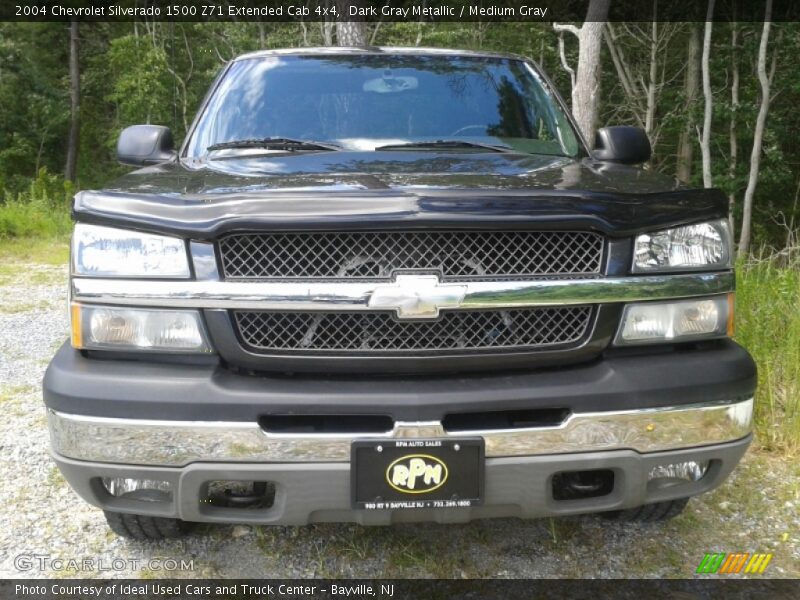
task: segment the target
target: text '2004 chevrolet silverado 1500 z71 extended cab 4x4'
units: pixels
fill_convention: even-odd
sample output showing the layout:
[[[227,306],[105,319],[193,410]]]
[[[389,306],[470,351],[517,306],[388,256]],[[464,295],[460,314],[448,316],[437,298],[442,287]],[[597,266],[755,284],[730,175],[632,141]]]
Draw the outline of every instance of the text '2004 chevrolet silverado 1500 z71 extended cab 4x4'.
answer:
[[[131,126],[117,143],[120,162],[143,167],[102,190],[81,192],[75,197],[70,289],[71,335],[48,368],[43,385],[54,458],[70,485],[87,501],[103,509],[114,532],[141,539],[177,535],[190,522],[248,522],[274,525],[347,520],[369,525],[422,520],[457,522],[486,517],[536,517],[598,512],[620,519],[662,519],[678,514],[689,497],[717,487],[737,464],[751,440],[755,367],[747,352],[732,341],[734,283],[726,198],[717,190],[693,189],[637,166],[651,156],[645,133],[629,127],[602,128],[589,148],[548,80],[528,60],[510,55],[422,49],[338,48],[259,52],[231,61],[216,80],[178,152],[164,126]]]

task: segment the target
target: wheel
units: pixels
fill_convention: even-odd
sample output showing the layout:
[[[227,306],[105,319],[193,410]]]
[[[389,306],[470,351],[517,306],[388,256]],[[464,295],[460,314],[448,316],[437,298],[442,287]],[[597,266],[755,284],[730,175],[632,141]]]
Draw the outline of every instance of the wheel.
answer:
[[[107,522],[112,531],[122,537],[138,540],[157,540],[178,538],[188,531],[188,523],[178,519],[104,511]]]
[[[654,522],[665,521],[673,518],[681,513],[687,505],[689,498],[682,498],[669,501],[658,502],[629,509],[602,513],[603,517],[609,520],[620,522]]]
[[[113,532],[122,537],[138,540],[157,540],[178,538],[189,530],[189,523],[175,518],[161,517],[104,511],[106,521]],[[148,501],[158,501],[164,499],[164,493],[157,490],[136,490],[122,495],[122,497]]]

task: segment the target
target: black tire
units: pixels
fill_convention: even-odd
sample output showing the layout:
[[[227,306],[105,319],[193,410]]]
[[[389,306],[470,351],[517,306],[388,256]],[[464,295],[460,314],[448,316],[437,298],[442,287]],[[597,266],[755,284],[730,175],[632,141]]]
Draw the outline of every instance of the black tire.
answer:
[[[669,501],[659,502],[645,505],[629,509],[604,513],[601,514],[606,519],[618,522],[657,522],[669,520],[680,514],[687,505],[689,498],[682,498]]]
[[[172,539],[180,537],[188,531],[189,527],[187,523],[179,519],[104,511],[107,522],[112,531],[118,535],[129,539],[150,541],[155,540]]]
[[[140,540],[158,540],[178,538],[188,531],[190,525],[180,519],[104,511],[108,526],[118,535],[129,539]],[[121,497],[151,502],[163,501],[167,498],[163,491],[149,490],[139,490],[126,493]]]

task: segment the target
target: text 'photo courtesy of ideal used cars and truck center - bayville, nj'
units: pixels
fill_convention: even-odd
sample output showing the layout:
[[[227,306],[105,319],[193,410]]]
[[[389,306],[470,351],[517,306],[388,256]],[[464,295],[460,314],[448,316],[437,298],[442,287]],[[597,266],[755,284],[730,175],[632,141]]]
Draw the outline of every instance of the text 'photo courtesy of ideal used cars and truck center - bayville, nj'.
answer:
[[[797,597],[800,572],[800,202],[796,54],[800,31],[791,3],[723,0],[694,3],[594,0],[536,5],[519,2],[243,2],[26,2],[0,9],[0,262],[4,483],[8,493],[1,529],[3,597],[204,597],[208,598],[373,597],[540,597],[534,579],[650,579],[685,597]],[[631,580],[595,589],[562,581],[559,596],[634,593]],[[59,578],[58,586],[18,583],[18,578]],[[423,594],[408,579],[435,579]]]

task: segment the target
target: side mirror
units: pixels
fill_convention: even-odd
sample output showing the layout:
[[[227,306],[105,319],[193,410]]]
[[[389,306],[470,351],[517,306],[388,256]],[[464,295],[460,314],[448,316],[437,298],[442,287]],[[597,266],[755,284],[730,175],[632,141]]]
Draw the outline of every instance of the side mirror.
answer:
[[[651,156],[651,147],[647,135],[642,128],[628,126],[614,126],[599,129],[596,133],[594,155],[598,160],[629,164],[637,164],[646,162]]]
[[[167,127],[154,125],[135,125],[126,128],[121,132],[117,146],[117,160],[123,164],[133,166],[143,166],[156,164],[172,160],[177,156],[174,146],[172,131]]]

